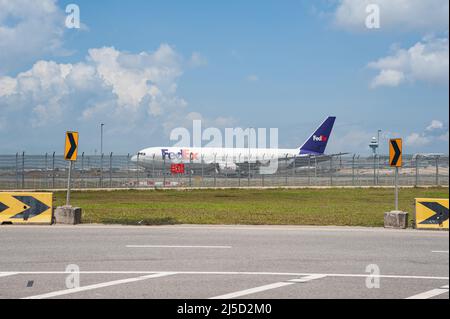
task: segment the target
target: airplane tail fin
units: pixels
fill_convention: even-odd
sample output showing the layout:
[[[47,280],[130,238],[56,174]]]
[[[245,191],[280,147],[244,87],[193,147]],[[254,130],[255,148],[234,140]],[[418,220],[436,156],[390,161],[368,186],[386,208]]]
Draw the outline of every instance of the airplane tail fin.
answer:
[[[322,155],[324,152],[330,137],[331,133],[336,117],[329,116],[319,127],[306,141],[300,148],[300,154]]]

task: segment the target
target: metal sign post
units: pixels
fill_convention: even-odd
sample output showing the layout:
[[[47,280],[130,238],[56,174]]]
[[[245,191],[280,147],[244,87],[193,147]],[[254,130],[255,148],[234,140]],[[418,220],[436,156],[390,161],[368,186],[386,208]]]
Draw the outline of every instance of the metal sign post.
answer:
[[[395,209],[397,212],[399,208],[398,201],[398,197],[399,189],[398,191],[399,175],[399,167],[402,167],[402,139],[391,139],[389,143],[389,147],[390,153],[389,162],[390,166],[395,167]]]
[[[395,210],[397,211],[399,210],[398,205],[398,174],[399,170],[398,167],[395,167]]]
[[[67,187],[66,204],[66,206],[70,206],[70,197],[71,185],[71,181],[72,163],[74,162],[70,161],[69,164],[68,178]]]

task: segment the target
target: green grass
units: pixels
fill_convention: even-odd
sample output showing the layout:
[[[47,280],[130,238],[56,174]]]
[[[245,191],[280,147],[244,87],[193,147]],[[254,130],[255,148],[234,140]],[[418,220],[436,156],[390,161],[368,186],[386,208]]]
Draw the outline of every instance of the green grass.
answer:
[[[195,190],[185,191],[169,190],[125,191],[73,192],[71,196],[71,204],[83,208],[83,223],[94,223],[144,225],[187,224],[237,224],[260,225],[328,225],[363,226],[383,226],[383,213],[393,209],[394,198],[392,189],[335,189],[280,189],[258,190],[251,189],[209,190]],[[414,197],[449,198],[449,188],[409,188],[400,190],[399,204],[401,210],[413,213],[414,207]],[[55,194],[57,206],[64,204],[65,193],[60,192]]]

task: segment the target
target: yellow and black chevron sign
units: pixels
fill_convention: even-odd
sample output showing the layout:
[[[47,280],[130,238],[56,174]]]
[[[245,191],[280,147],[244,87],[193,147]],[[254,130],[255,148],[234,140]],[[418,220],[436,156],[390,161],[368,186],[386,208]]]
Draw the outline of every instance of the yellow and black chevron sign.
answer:
[[[78,146],[78,141],[79,137],[78,132],[66,132],[66,139],[65,144],[64,159],[70,161],[75,161],[77,160]]]
[[[449,199],[443,199],[421,198],[416,198],[416,229],[449,229]]]
[[[52,217],[53,193],[33,193],[11,192],[0,192],[0,224],[10,223],[15,224],[52,224]]]

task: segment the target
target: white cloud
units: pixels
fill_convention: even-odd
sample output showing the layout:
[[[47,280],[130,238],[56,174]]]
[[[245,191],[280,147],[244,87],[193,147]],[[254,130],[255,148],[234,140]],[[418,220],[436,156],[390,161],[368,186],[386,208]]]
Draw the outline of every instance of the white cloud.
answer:
[[[441,121],[437,120],[432,120],[432,121],[428,127],[425,129],[428,131],[439,130],[444,128],[444,125]]]
[[[255,82],[259,81],[259,77],[256,75],[254,74],[250,74],[252,75],[248,75],[246,78],[247,81],[251,82]]]
[[[380,9],[380,30],[395,31],[401,30],[408,31],[412,30],[425,32],[442,31],[448,30],[449,24],[449,4],[448,0],[350,0],[340,0],[338,5],[334,13],[334,21],[337,26],[349,30],[367,30],[365,23],[368,14],[366,11],[367,6],[371,4],[377,4]]]
[[[424,131],[419,133],[415,132],[411,133],[406,139],[405,143],[409,146],[416,147],[423,147],[435,143],[445,141],[443,142],[448,142],[449,136],[449,132],[448,125],[443,123],[442,121],[436,120],[432,120],[430,124],[426,127]]]
[[[194,52],[191,56],[190,60],[189,61],[189,65],[192,67],[199,67],[207,65],[208,63],[207,59],[199,53],[198,52]]]
[[[371,87],[374,88],[381,86],[397,86],[407,81],[409,82],[422,81],[433,83],[447,84],[449,79],[449,42],[447,38],[425,38],[407,50],[403,49],[397,49],[391,55],[369,63],[367,67],[380,71],[371,83]]]
[[[119,51],[111,47],[107,47],[89,50],[89,54],[85,61],[75,64],[61,64],[51,61],[37,61],[30,70],[20,73],[15,77],[0,77],[0,104],[11,113],[22,111],[27,112],[30,123],[35,127],[61,122],[66,118],[85,120],[93,120],[99,117],[107,118],[116,123],[127,123],[130,127],[147,118],[159,118],[158,122],[166,120],[169,113],[185,114],[184,110],[187,104],[184,100],[176,95],[177,87],[177,81],[183,72],[182,58],[168,44],[162,44],[156,51],[151,53],[145,52],[134,54]]]
[[[150,145],[149,136],[156,136],[161,140],[175,127],[180,126],[191,127],[193,118],[200,118],[208,125],[220,127],[233,121],[233,119],[222,117],[214,119],[203,118],[199,113],[190,113],[187,102],[177,94],[177,83],[184,70],[191,66],[189,59],[185,61],[170,45],[162,44],[153,52],[143,52],[136,54],[120,51],[112,47],[90,49],[85,60],[72,64],[63,64],[52,61],[38,61],[29,70],[19,73],[16,77],[0,76],[0,105],[2,116],[6,118],[3,128],[15,133],[18,129],[22,132],[37,129],[50,132],[57,127],[65,129],[84,127],[90,132],[101,122],[106,122],[108,134],[116,136],[121,143],[127,143],[125,136],[139,136],[140,140],[145,140],[145,145]]]
[[[56,0],[16,0],[12,1],[8,0],[0,0],[0,74],[6,74],[35,61],[39,58],[49,55],[60,54],[64,53],[62,47],[64,31],[64,13],[60,10],[56,4]]]
[[[412,133],[406,138],[405,143],[408,146],[417,147],[421,147],[427,145],[431,142],[431,139],[423,134],[416,133]]]
[[[402,82],[404,81],[405,77],[404,73],[400,71],[395,70],[391,70],[387,69],[389,70],[381,70],[379,74],[374,78],[371,84],[371,87],[374,88],[381,86],[389,86],[393,87],[397,86]]]

